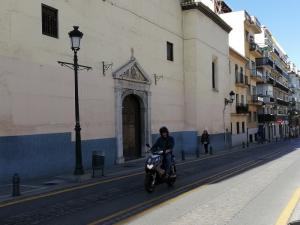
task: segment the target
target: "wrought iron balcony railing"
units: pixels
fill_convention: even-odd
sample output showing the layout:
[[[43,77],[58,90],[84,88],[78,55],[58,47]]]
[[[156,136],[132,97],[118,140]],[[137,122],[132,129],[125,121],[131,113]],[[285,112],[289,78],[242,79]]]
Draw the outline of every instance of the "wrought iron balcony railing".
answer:
[[[256,61],[256,65],[257,67],[264,66],[269,66],[273,68],[274,63],[273,62],[269,57],[263,57],[261,58],[257,58]]]
[[[236,113],[239,114],[247,114],[249,112],[248,108],[248,104],[246,104],[240,103],[242,104],[237,104],[236,107]]]

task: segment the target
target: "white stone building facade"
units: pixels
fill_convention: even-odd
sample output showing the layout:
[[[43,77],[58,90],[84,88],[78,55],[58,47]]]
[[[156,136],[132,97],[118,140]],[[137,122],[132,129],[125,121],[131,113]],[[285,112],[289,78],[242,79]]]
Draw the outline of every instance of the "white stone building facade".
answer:
[[[0,43],[0,180],[8,180],[15,171],[25,178],[57,174],[74,170],[74,82],[73,71],[59,65],[58,60],[72,62],[73,54],[69,47],[68,33],[74,25],[78,25],[84,34],[79,54],[79,64],[93,67],[93,71],[79,71],[79,92],[82,133],[82,151],[84,167],[90,167],[92,151],[105,151],[107,166],[144,156],[146,144],[156,140],[160,126],[167,126],[176,140],[175,154],[183,150],[193,153],[199,148],[199,137],[205,128],[211,135],[211,145],[216,150],[223,149],[225,144],[225,131],[230,129],[230,112],[224,109],[224,98],[228,98],[230,90],[228,62],[229,58],[228,35],[231,29],[225,22],[202,3],[192,3],[181,6],[181,1],[169,0],[109,0],[103,1],[89,0],[85,1],[17,0],[3,0],[0,6],[0,29],[2,33]],[[53,36],[43,34],[43,12],[44,6],[57,16],[57,33]],[[105,65],[114,64],[103,74],[103,61]]]

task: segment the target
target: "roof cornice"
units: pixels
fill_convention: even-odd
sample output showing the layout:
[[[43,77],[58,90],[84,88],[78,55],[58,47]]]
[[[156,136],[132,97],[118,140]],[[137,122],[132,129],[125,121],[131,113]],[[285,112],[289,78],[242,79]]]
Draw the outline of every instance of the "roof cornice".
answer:
[[[182,10],[184,11],[186,10],[197,9],[207,16],[225,31],[228,33],[233,29],[221,18],[208,7],[202,3],[201,2],[187,1],[182,3],[181,4]]]

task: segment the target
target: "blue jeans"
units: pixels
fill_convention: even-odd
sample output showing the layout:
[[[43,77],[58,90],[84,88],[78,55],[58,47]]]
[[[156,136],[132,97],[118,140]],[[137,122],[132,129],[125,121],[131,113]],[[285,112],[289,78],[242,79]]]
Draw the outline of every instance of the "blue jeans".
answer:
[[[167,174],[170,174],[171,172],[172,158],[172,153],[169,153],[165,154],[165,169]]]

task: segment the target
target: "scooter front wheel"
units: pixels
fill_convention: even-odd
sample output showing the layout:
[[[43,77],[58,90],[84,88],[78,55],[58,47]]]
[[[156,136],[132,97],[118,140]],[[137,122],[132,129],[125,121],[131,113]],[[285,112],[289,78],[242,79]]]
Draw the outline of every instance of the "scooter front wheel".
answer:
[[[155,187],[154,177],[152,175],[148,174],[146,174],[144,182],[145,189],[148,193],[152,193],[154,191]]]

